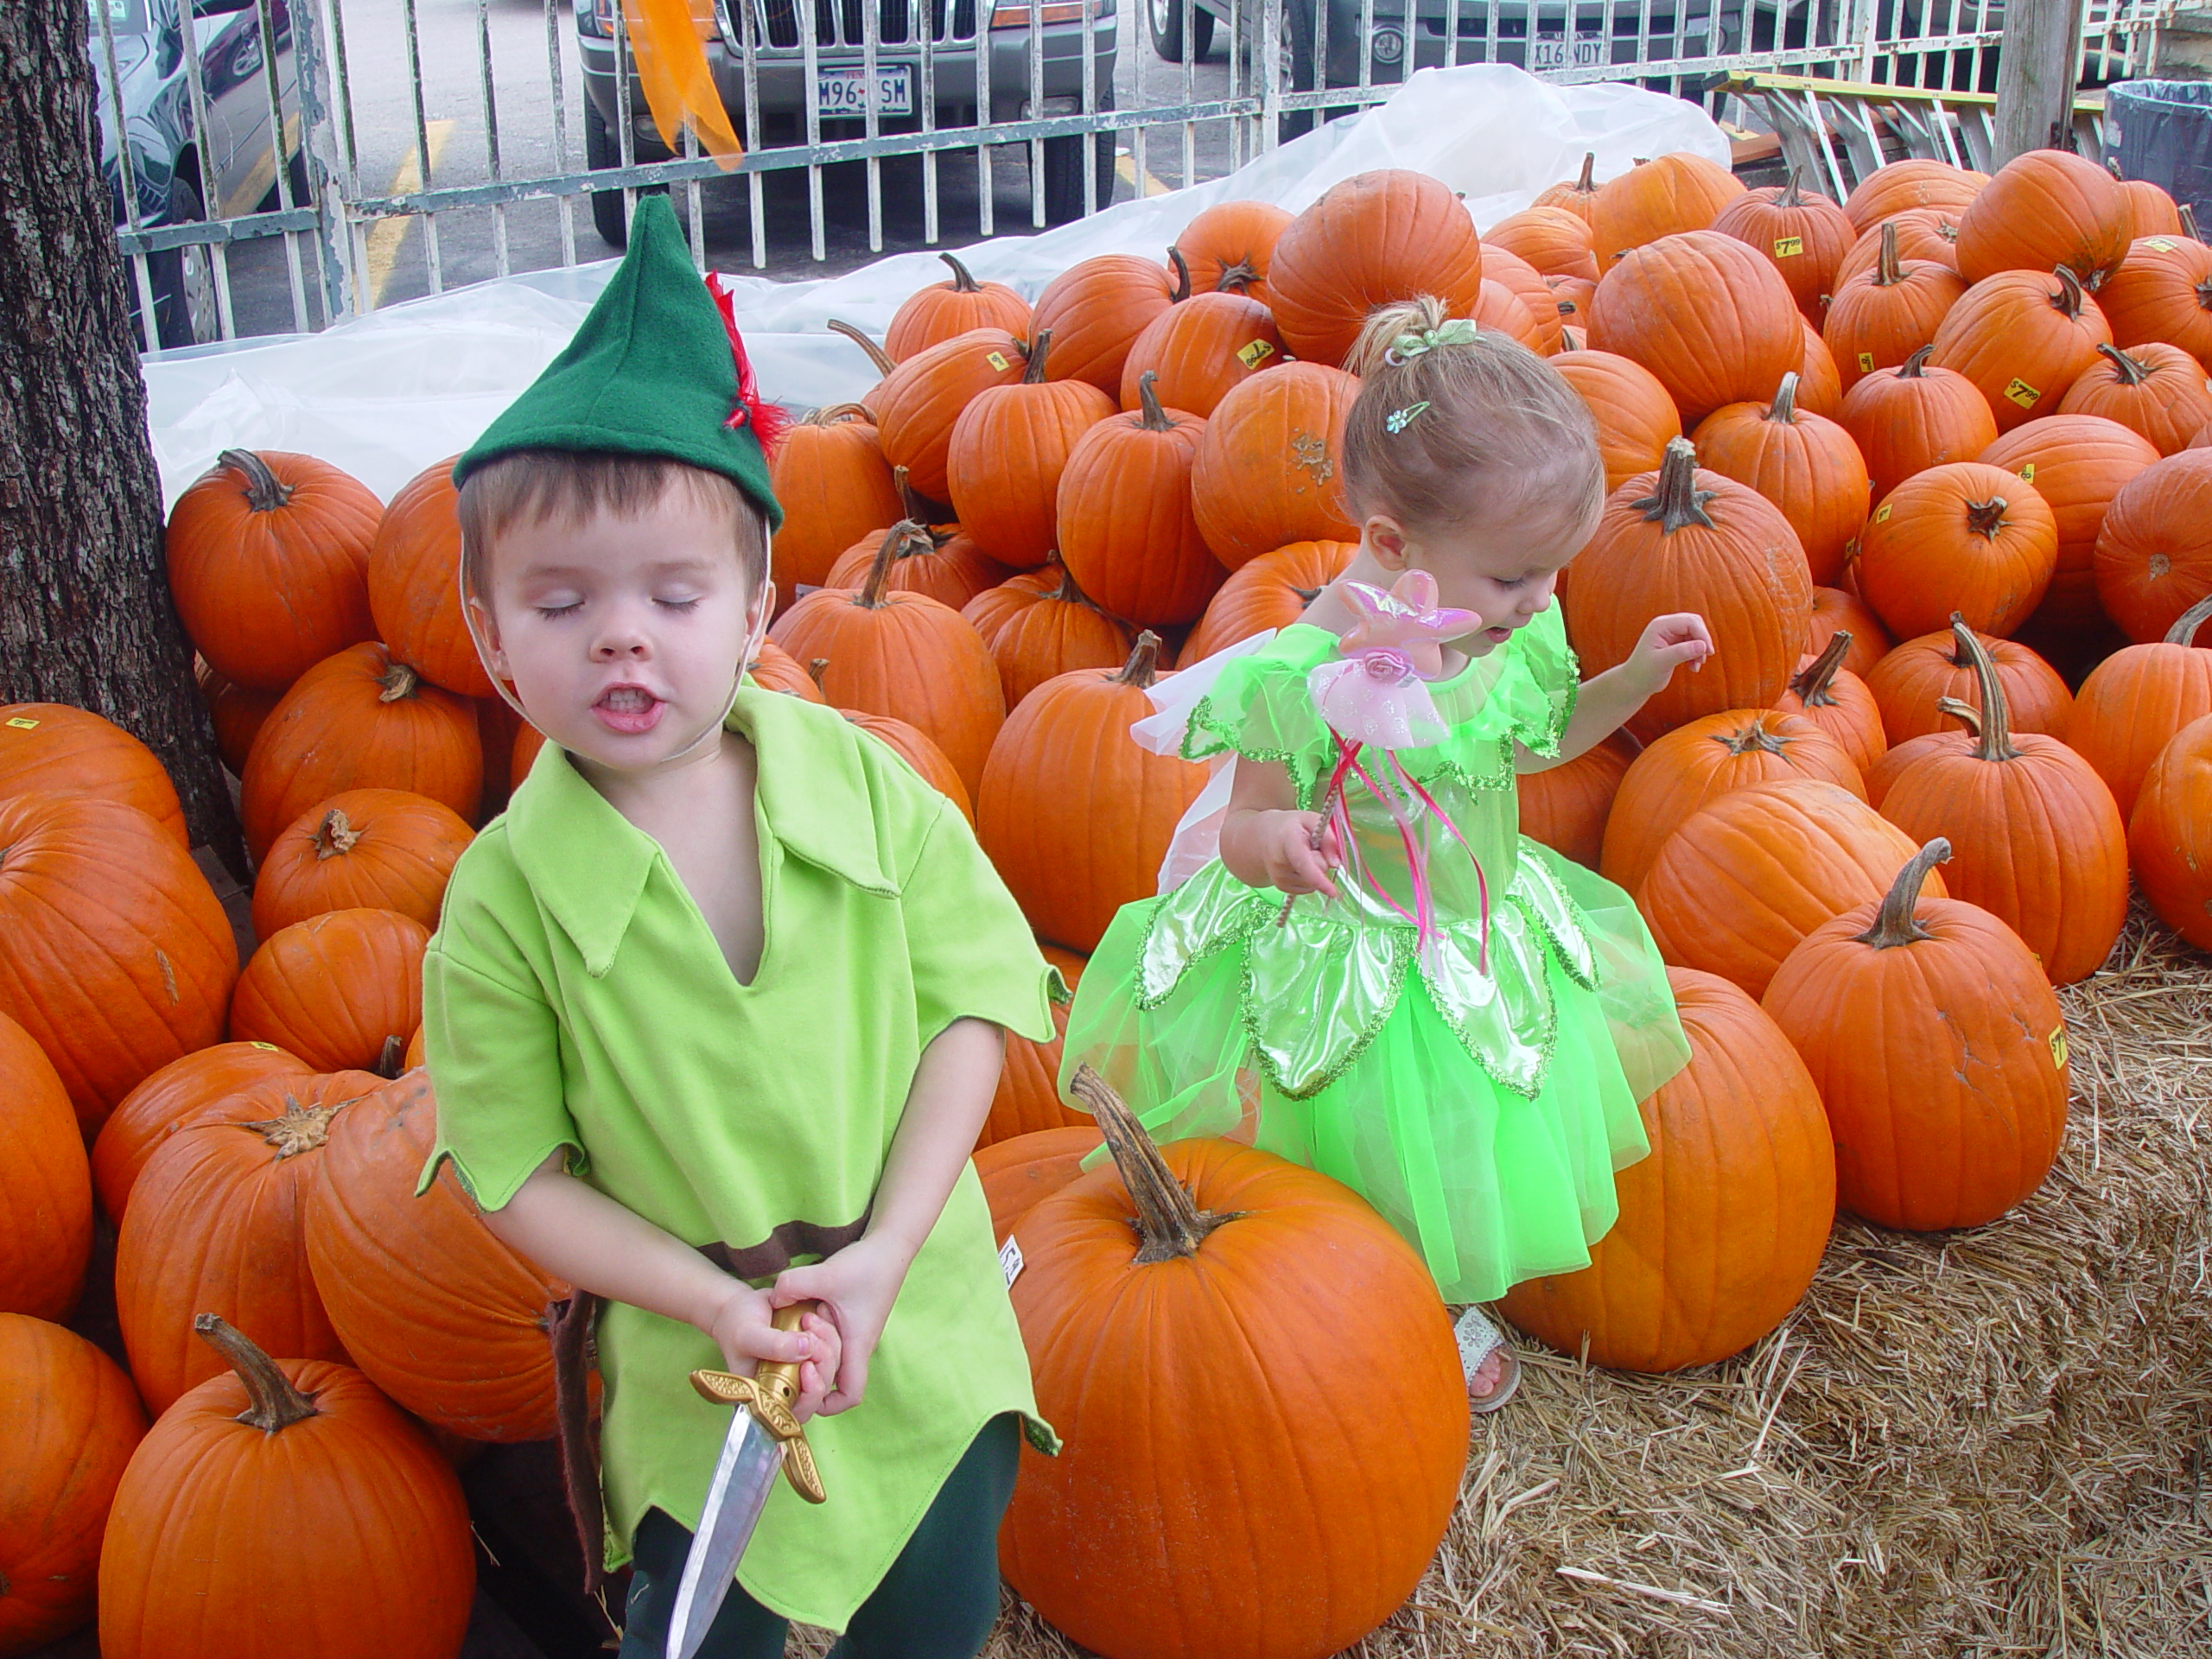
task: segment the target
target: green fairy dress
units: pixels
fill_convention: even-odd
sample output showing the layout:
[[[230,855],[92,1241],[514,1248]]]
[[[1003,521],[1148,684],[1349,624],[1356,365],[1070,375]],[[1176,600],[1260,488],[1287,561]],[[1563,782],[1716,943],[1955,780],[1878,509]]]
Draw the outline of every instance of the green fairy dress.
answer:
[[[1070,1018],[1062,1078],[1087,1061],[1115,1087],[1158,1139],[1232,1132],[1256,1104],[1256,1144],[1340,1179],[1357,1190],[1420,1249],[1447,1301],[1491,1300],[1520,1280],[1579,1268],[1618,1216],[1613,1173],[1649,1152],[1637,1105],[1688,1060],[1662,961],[1626,893],[1518,833],[1514,748],[1554,758],[1577,692],[1576,664],[1556,607],[1427,691],[1449,733],[1432,747],[1403,749],[1393,758],[1366,749],[1343,796],[1357,855],[1338,875],[1338,897],[1299,897],[1246,886],[1215,858],[1162,895],[1122,907],[1086,967]],[[1305,810],[1319,811],[1340,752],[1308,689],[1308,673],[1338,656],[1336,635],[1295,624],[1256,653],[1186,671],[1219,674],[1190,712],[1180,753],[1283,765]],[[1425,948],[1414,921],[1414,857],[1424,863],[1434,922]],[[1395,793],[1419,853],[1413,854],[1380,791]]]

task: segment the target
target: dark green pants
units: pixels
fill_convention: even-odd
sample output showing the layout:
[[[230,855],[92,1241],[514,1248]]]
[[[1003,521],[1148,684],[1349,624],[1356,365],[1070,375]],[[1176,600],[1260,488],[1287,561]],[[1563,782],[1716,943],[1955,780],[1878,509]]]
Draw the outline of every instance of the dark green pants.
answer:
[[[1020,1437],[1017,1417],[1006,1414],[986,1424],[959,1462],[886,1576],[855,1613],[830,1659],[973,1659],[989,1633],[999,1609],[996,1533],[1014,1486]],[[633,1570],[619,1659],[662,1659],[691,1533],[656,1508],[639,1522],[633,1541]],[[779,1659],[785,1650],[786,1623],[733,1584],[697,1659]]]

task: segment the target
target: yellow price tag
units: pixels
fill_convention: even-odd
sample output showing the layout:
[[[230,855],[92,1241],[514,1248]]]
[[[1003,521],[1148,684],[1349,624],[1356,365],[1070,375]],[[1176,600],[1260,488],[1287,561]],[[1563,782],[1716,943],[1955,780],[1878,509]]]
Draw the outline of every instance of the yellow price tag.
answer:
[[[37,719],[20,716],[7,719],[6,724],[9,728],[23,730],[35,729],[41,723]]]
[[[2171,240],[2163,238],[2145,238],[2148,247],[2158,251],[2164,252],[2173,251],[2176,245]]]
[[[1234,354],[1248,370],[1255,370],[1274,353],[1274,349],[1267,340],[1255,339],[1249,342]]]
[[[1790,236],[1777,238],[1773,244],[1773,252],[1776,257],[1795,257],[1802,254],[1803,251],[1802,237]]]
[[[2036,474],[2036,465],[2031,460],[2024,463],[2018,473],[2024,481],[2032,482]]]
[[[2032,408],[2043,394],[2037,390],[2015,376],[2004,389],[2004,397],[2024,409]]]
[[[1891,516],[1891,510],[1889,505],[1885,503],[1878,507],[1873,515],[1873,523],[1885,523]]]
[[[1001,372],[1007,371],[1011,365],[1007,359],[1001,353],[994,350],[987,355],[986,360],[994,370]]]
[[[1872,353],[1869,352],[1862,351],[1857,354],[1858,365],[1862,373],[1872,372],[1876,366]]]
[[[2052,1030],[2048,1040],[2055,1065],[2063,1067],[2068,1062],[2069,1052],[2063,1026]]]

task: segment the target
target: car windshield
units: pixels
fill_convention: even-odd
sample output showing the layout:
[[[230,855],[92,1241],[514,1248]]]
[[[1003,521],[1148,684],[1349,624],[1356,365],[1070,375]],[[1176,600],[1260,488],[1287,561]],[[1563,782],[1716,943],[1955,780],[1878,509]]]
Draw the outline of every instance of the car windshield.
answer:
[[[87,0],[87,16],[96,34],[99,16],[104,6],[111,27],[116,33],[143,33],[146,27],[144,0]]]

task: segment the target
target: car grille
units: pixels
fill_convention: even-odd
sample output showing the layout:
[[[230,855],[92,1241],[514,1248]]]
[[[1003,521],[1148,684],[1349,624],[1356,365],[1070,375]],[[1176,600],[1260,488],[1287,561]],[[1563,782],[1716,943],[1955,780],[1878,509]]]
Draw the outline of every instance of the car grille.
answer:
[[[817,46],[858,48],[863,45],[867,4],[878,6],[878,43],[886,46],[912,45],[919,40],[918,24],[932,41],[972,40],[976,33],[976,0],[814,0],[815,39]],[[798,0],[755,0],[754,12],[763,43],[769,48],[796,48],[801,45],[802,12]]]

